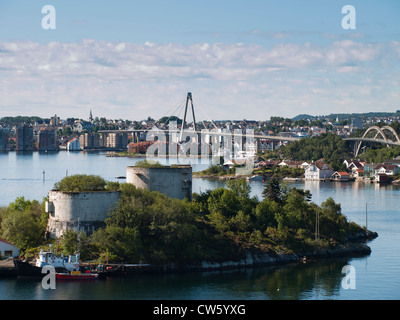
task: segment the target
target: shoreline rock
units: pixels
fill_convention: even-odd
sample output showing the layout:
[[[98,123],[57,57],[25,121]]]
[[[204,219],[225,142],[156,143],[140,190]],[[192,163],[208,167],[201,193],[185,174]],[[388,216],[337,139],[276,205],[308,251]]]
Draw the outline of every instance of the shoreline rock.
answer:
[[[260,267],[264,267],[282,265],[292,263],[303,263],[310,259],[313,261],[318,259],[325,259],[339,257],[354,257],[370,255],[371,253],[371,249],[368,245],[361,243],[351,243],[344,245],[338,245],[336,248],[332,249],[327,248],[320,251],[286,254],[278,254],[275,256],[267,254],[257,253],[247,253],[245,258],[238,261],[212,262],[208,261],[202,261],[200,265],[189,266],[181,268],[177,268],[173,265],[167,267],[171,272],[178,271],[195,271],[199,272],[231,270],[236,269],[242,269]]]

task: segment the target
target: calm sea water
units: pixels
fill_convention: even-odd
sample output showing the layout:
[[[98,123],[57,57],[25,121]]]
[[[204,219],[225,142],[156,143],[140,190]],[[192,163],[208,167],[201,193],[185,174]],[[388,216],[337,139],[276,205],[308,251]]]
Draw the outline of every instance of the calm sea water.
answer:
[[[362,225],[366,224],[366,202],[368,207],[368,228],[379,233],[379,237],[368,244],[373,252],[367,257],[348,259],[332,259],[306,264],[223,272],[192,273],[169,275],[145,275],[88,282],[73,282],[57,283],[56,290],[43,290],[40,280],[12,279],[0,279],[0,300],[85,299],[114,299],[123,300],[127,299],[164,300],[172,299],[201,300],[226,299],[261,300],[284,299],[318,300],[323,299],[348,300],[396,300],[400,298],[400,187],[391,185],[382,185],[358,183],[298,182],[291,184],[310,190],[313,196],[313,201],[319,204],[331,197],[342,205],[342,210],[348,219]],[[53,154],[32,153],[28,154],[0,153],[0,206],[5,206],[20,196],[30,199],[42,200],[57,181],[68,175],[79,173],[98,174],[107,180],[118,181],[117,177],[125,175],[126,166],[134,164],[137,159],[107,157],[103,154],[93,153],[75,153],[61,152]],[[345,265],[354,266],[356,273],[356,288],[346,290],[340,285],[344,275],[340,272]],[[193,193],[225,185],[222,180],[193,179]],[[261,198],[263,187],[262,182],[250,182],[253,194]],[[206,165],[194,165],[194,170],[202,170]]]

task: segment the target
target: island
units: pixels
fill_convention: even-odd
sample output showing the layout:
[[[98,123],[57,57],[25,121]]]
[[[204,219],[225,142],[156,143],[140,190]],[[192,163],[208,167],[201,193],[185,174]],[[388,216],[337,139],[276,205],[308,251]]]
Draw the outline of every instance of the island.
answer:
[[[311,201],[312,196],[309,191],[281,184],[277,178],[270,179],[266,184],[262,199],[250,196],[250,185],[243,179],[228,180],[225,187],[192,194],[192,200],[170,198],[159,192],[138,188],[129,183],[108,182],[96,177],[88,187],[97,190],[119,191],[120,195],[119,201],[108,213],[103,226],[91,233],[72,230],[65,231],[62,236],[55,238],[45,238],[49,214],[45,210],[44,202],[26,200],[22,197],[0,211],[1,227],[0,236],[21,249],[21,256],[28,259],[34,257],[44,247],[52,243],[56,251],[66,255],[75,253],[79,239],[82,260],[91,261],[98,263],[139,263],[160,267],[156,270],[173,272],[185,270],[210,270],[262,266],[281,263],[300,262],[326,257],[368,255],[371,251],[366,242],[377,237],[376,233],[347,220],[341,209],[340,204],[329,198],[319,206]],[[56,184],[57,188],[65,191],[69,188],[86,192],[73,184],[88,180],[71,176],[65,181]]]

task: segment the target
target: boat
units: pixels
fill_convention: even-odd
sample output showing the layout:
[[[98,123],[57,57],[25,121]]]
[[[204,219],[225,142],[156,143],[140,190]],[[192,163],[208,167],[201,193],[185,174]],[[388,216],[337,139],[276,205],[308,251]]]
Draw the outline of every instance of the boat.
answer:
[[[54,267],[56,273],[67,273],[75,271],[80,271],[81,268],[79,258],[79,253],[74,255],[70,255],[67,257],[62,256],[60,257],[56,256],[52,251],[52,247],[50,244],[50,251],[45,251],[41,250],[39,255],[34,264],[25,260],[21,260],[17,258],[13,260],[16,271],[18,277],[43,277],[42,268],[46,266],[50,266]]]
[[[80,260],[80,237],[78,232],[78,251],[74,255],[70,255],[67,257],[62,256],[60,257],[56,256],[52,251],[52,245],[49,245],[50,249],[49,251],[45,251],[41,250],[35,264],[18,259],[14,259],[14,263],[18,277],[43,277],[46,272],[42,273],[43,267],[50,266],[54,268],[54,272],[56,276],[56,279],[63,280],[80,280],[95,279],[99,278],[100,273],[93,272],[89,270],[84,266],[81,265]],[[78,220],[78,231],[79,229],[79,218]],[[101,273],[102,276],[106,274]]]

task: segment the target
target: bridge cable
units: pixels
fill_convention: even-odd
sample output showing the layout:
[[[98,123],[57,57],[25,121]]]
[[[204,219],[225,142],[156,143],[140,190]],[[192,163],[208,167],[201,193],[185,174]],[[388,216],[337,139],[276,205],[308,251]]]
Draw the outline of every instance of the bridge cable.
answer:
[[[215,124],[213,120],[207,115],[209,114],[205,114],[207,113],[201,109],[196,109],[199,110],[206,116],[206,119],[212,123],[215,129],[219,129],[218,128]],[[207,127],[205,125],[204,120],[202,120],[203,126],[204,124],[205,129],[207,129]]]
[[[162,123],[163,124],[167,123],[177,110],[180,108],[182,109],[184,104],[184,101],[182,101],[178,106],[172,113],[167,120]],[[166,116],[166,115],[168,112],[164,114],[161,118],[165,116]],[[183,111],[180,111],[177,117],[179,118],[179,114]]]

